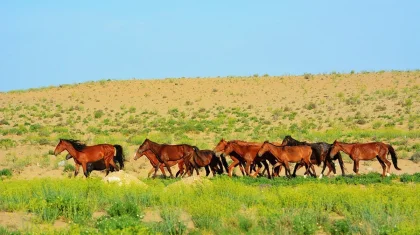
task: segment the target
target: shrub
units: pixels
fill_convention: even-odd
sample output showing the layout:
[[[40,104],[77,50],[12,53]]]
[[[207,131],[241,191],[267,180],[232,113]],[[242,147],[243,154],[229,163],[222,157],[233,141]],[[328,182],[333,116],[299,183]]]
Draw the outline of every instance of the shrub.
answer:
[[[373,129],[378,129],[382,126],[382,122],[380,121],[375,121],[372,126]]]
[[[4,176],[8,177],[12,176],[12,171],[9,169],[4,169],[0,170],[0,176]]]
[[[378,111],[382,111],[386,110],[386,106],[382,105],[384,106],[378,105],[374,108],[375,113],[376,112]]]
[[[15,146],[16,142],[14,140],[6,138],[7,139],[0,139],[0,147],[8,149]]]
[[[0,125],[10,125],[10,124],[7,120],[3,119],[1,120],[0,121]]]
[[[304,106],[304,108],[306,108],[307,110],[311,110],[316,108],[316,104],[313,102],[311,102]]]
[[[104,111],[102,110],[98,110],[94,111],[94,117],[98,119],[102,117],[104,115]]]
[[[413,161],[415,163],[419,163],[420,161],[420,152],[417,152],[411,156],[409,160]]]
[[[63,171],[66,172],[74,172],[75,170],[75,169],[74,165],[70,164],[65,164],[64,167]]]

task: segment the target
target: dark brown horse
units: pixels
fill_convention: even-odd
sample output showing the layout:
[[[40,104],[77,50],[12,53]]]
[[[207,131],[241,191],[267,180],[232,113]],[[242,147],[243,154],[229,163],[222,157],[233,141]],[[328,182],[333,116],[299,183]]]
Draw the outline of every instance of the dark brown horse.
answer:
[[[306,145],[312,147],[311,163],[319,166],[322,161],[323,165],[322,171],[319,177],[321,179],[327,166],[329,170],[326,176],[327,176],[332,172],[336,175],[336,170],[334,164],[331,160],[336,160],[338,159],[343,176],[345,175],[344,164],[340,153],[335,154],[331,159],[329,152],[331,148],[332,144],[330,144],[323,142],[312,143],[302,142],[294,139],[289,135],[283,139],[282,146],[297,146]],[[296,164],[295,169],[294,167],[293,175],[295,175],[296,171],[302,167],[302,164]],[[312,173],[316,174],[315,172]]]
[[[386,175],[389,176],[391,163],[387,159],[388,152],[390,154],[394,166],[396,170],[401,170],[397,165],[397,157],[395,151],[391,145],[380,142],[362,143],[346,143],[338,142],[336,139],[333,144],[330,152],[330,156],[334,156],[336,154],[340,151],[342,151],[349,155],[350,158],[354,161],[354,165],[353,170],[356,174],[359,174],[359,160],[371,160],[376,157],[383,169],[382,177],[384,177],[386,171]]]
[[[148,173],[148,178],[152,174],[156,167],[159,163],[159,160],[157,159],[155,154],[150,150],[143,152],[143,155],[140,155],[136,154],[134,158],[134,160],[136,160],[142,156],[145,155],[148,159],[150,162],[150,163],[152,166],[151,170]],[[180,173],[182,175],[184,172],[184,163],[183,159],[179,159],[181,160],[172,161],[168,161],[168,163],[170,166],[171,167],[177,164],[179,169],[176,175],[177,177]],[[164,169],[164,165],[160,164],[159,168],[164,176],[165,178],[166,176],[166,174]]]
[[[160,163],[156,165],[155,169],[154,178],[156,175],[157,171],[161,164],[164,164],[169,172],[171,177],[174,177],[170,168],[169,161],[175,161],[183,159],[185,165],[188,170],[190,166],[190,158],[192,158],[195,153],[193,146],[185,144],[176,145],[160,144],[154,142],[148,139],[146,139],[138,149],[135,156],[140,156],[144,154],[144,152],[149,150],[154,153],[159,162]]]
[[[207,177],[210,173],[210,169],[214,177],[216,173],[221,174],[223,173],[223,164],[221,158],[216,156],[215,152],[211,150],[199,150],[198,148],[194,148],[196,153],[190,161],[192,166],[194,167],[197,173],[197,175],[199,175],[198,168],[201,167],[205,167]],[[190,173],[192,173],[192,168],[191,166]]]
[[[86,177],[88,177],[87,164],[89,163],[96,162],[102,159],[104,160],[106,172],[107,176],[109,172],[109,167],[113,166],[118,172],[119,168],[115,163],[113,159],[114,159],[114,154],[123,169],[124,165],[123,161],[124,157],[122,147],[119,145],[102,144],[90,146],[86,146],[86,145],[77,140],[67,139],[60,139],[60,140],[54,151],[54,155],[59,155],[62,151],[67,150],[70,155],[82,165],[83,170]],[[76,167],[75,176],[78,174],[78,167]]]
[[[258,156],[262,156],[268,152],[277,158],[278,162],[273,166],[273,171],[276,166],[284,165],[287,172],[287,175],[291,175],[289,166],[289,162],[298,163],[303,163],[306,169],[305,176],[309,173],[309,169],[312,165],[310,159],[312,152],[312,148],[308,146],[278,146],[268,142],[269,141],[265,141],[258,152]]]

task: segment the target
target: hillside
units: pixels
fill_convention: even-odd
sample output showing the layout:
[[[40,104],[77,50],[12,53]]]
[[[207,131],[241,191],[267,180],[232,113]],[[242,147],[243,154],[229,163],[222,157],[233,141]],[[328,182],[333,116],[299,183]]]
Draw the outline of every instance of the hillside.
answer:
[[[0,168],[10,168],[23,177],[31,178],[35,175],[67,176],[57,164],[64,159],[64,153],[55,158],[51,153],[60,138],[80,139],[88,144],[107,143],[122,144],[128,159],[132,158],[134,152],[146,137],[158,142],[194,144],[201,148],[214,148],[220,138],[259,141],[280,141],[287,133],[300,140],[332,142],[336,139],[351,142],[385,141],[396,147],[398,157],[407,159],[420,150],[420,71],[382,72],[342,74],[336,73],[302,76],[202,78],[171,78],[160,80],[135,80],[116,81],[106,80],[78,84],[0,93]],[[127,164],[127,170],[142,176],[149,164],[144,160]]]

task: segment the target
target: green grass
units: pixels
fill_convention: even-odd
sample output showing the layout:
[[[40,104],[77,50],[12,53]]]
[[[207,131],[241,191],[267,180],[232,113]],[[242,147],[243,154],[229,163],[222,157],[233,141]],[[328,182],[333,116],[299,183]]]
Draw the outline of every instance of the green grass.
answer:
[[[263,178],[230,178],[223,176],[210,179],[204,179],[198,183],[191,185],[179,183],[179,179],[153,179],[143,180],[148,186],[104,184],[99,178],[81,179],[45,179],[0,181],[0,211],[25,211],[36,215],[35,222],[50,223],[61,217],[71,226],[60,230],[50,228],[51,233],[77,233],[83,230],[85,234],[106,233],[118,234],[145,233],[180,234],[187,232],[186,223],[180,219],[182,213],[188,214],[194,224],[195,230],[187,231],[192,233],[235,234],[241,233],[260,234],[271,234],[280,231],[284,234],[314,234],[318,232],[337,234],[353,233],[366,234],[412,234],[420,232],[420,215],[417,210],[420,206],[420,202],[417,198],[420,190],[417,185],[420,181],[420,174],[394,176],[382,179],[379,174],[369,174],[361,176],[318,179],[305,179],[301,177],[294,179],[279,178],[274,180]],[[162,222],[141,222],[147,208],[159,211]],[[93,220],[92,215],[96,211],[105,211],[106,215]],[[39,230],[35,226],[27,230],[21,230],[26,233],[35,233]],[[12,232],[0,227],[1,233]]]

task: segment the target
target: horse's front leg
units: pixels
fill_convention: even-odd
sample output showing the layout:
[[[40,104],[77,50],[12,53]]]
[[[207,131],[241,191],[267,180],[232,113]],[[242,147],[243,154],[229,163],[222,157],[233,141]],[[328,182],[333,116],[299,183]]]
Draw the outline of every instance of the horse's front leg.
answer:
[[[74,176],[75,178],[77,176],[79,172],[80,164],[79,165],[76,161],[75,163],[75,167]]]
[[[82,164],[82,168],[85,176],[86,178],[90,175],[89,174],[87,170],[87,163],[85,162],[80,163]]]
[[[232,173],[235,166],[241,162],[237,159],[238,158],[232,157],[233,162],[229,165],[228,169],[228,173],[229,177],[232,177]]]
[[[152,177],[153,178],[155,178],[157,174],[157,172],[160,167],[162,163],[160,162],[158,162],[154,167],[154,173]]]
[[[174,178],[173,174],[171,170],[171,167],[170,167],[168,162],[166,158],[165,158],[163,159],[162,159],[167,169],[170,174],[170,177],[173,178]]]

